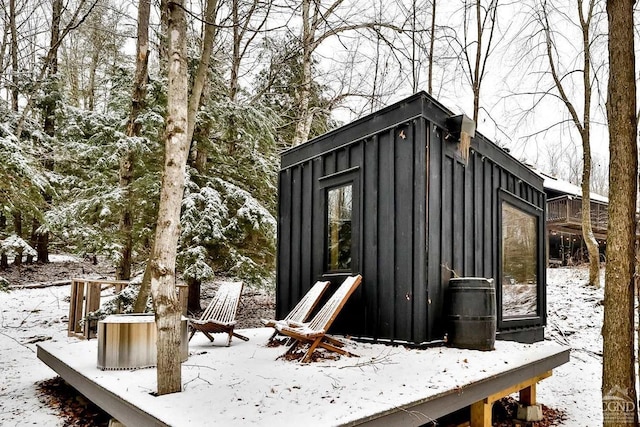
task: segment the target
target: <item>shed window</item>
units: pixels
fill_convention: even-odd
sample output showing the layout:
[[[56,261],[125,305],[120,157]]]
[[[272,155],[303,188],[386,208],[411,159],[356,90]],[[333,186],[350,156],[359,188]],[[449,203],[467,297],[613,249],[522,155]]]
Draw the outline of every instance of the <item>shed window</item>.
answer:
[[[502,206],[502,318],[537,315],[538,291],[538,279],[537,274],[538,270],[537,257],[538,252],[537,217],[518,208],[503,200]]]
[[[327,258],[328,262],[327,266],[329,271],[351,270],[352,257],[351,253],[352,245],[353,200],[353,190],[352,183],[327,190],[327,227],[328,233]]]

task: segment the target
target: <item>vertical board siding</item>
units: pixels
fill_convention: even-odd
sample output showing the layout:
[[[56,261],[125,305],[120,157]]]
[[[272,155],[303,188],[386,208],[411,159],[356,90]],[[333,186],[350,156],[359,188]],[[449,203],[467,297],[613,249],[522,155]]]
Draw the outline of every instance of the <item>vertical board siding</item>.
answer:
[[[493,193],[493,166],[489,159],[482,156],[481,159],[483,163],[483,182],[484,204],[482,211],[484,212],[484,234],[484,245],[483,256],[484,260],[483,271],[481,277],[492,277],[494,270],[493,266],[495,261],[492,248],[498,243],[493,240],[492,225],[492,208],[494,204]]]
[[[429,134],[429,143],[427,156],[428,164],[428,186],[427,194],[428,202],[427,237],[428,242],[427,263],[428,302],[427,323],[427,341],[435,340],[437,336],[441,336],[440,331],[444,331],[444,326],[440,320],[442,309],[437,302],[443,300],[444,287],[440,285],[443,281],[443,269],[448,278],[448,273],[444,268],[442,264],[444,253],[443,241],[440,237],[444,222],[442,190],[445,186],[443,170],[442,153],[442,130],[429,120],[427,127]]]
[[[463,187],[464,201],[464,206],[462,211],[463,215],[463,236],[465,244],[463,246],[464,272],[465,276],[475,277],[474,264],[475,255],[474,222],[474,216],[479,215],[475,210],[473,194],[476,190],[474,176],[475,172],[474,165],[474,155],[470,152],[466,167],[462,171],[464,175]]]
[[[325,274],[326,215],[324,178],[345,171],[359,181],[358,194],[354,194],[354,202],[359,203],[359,227],[357,253],[353,261],[353,271],[364,275],[362,285],[349,301],[332,329],[333,333],[345,333],[365,338],[418,344],[442,340],[446,331],[446,296],[449,279],[453,273],[462,276],[498,277],[500,235],[498,195],[504,190],[542,209],[546,200],[542,188],[542,180],[529,173],[516,161],[479,135],[474,138],[468,159],[461,158],[456,144],[446,140],[445,118],[450,114],[424,94],[409,102],[397,104],[386,116],[376,114],[343,131],[336,131],[284,154],[279,180],[277,285],[276,294],[276,316],[283,318],[315,281],[322,278],[332,280],[331,293],[346,274]]]
[[[431,311],[428,323],[428,335],[430,340],[441,339],[445,331],[446,315],[446,294],[450,275],[498,278],[498,248],[501,243],[498,220],[498,195],[501,188],[541,208],[544,194],[479,151],[474,139],[469,157],[466,162],[457,154],[457,145],[438,138],[429,147],[429,208],[428,283]],[[430,231],[434,224],[439,224],[439,233]],[[435,266],[439,262],[442,267],[439,278]],[[437,131],[430,134],[437,135]]]
[[[301,237],[301,258],[302,262],[300,268],[301,270],[300,291],[298,300],[309,290],[313,282],[312,263],[310,258],[313,246],[312,236],[313,214],[314,214],[312,201],[313,189],[313,162],[308,162],[301,166],[302,172],[302,194]]]
[[[411,337],[408,341],[420,343],[426,341],[428,306],[427,302],[426,271],[427,267],[426,263],[427,237],[426,231],[427,209],[427,194],[426,190],[427,180],[427,148],[430,138],[428,122],[421,118],[413,122],[412,136],[413,146],[413,175],[412,179],[414,184],[412,235],[413,239],[413,246],[412,250],[413,264],[412,293],[413,291],[412,305],[408,308],[412,314],[413,327]]]
[[[284,318],[289,309],[291,286],[291,242],[291,193],[292,189],[291,180],[291,170],[289,169],[280,172],[279,178],[278,233],[278,241],[277,250],[278,254],[277,265],[277,284],[287,284],[287,286],[280,285],[276,286],[276,314],[277,318]]]
[[[347,161],[341,168],[341,170],[359,167],[360,171],[358,194],[354,196],[354,201],[359,203],[358,216],[357,221],[359,225],[356,238],[358,256],[353,262],[353,269],[355,273],[362,273],[363,259],[363,248],[362,243],[363,239],[364,205],[363,184],[362,180],[363,154],[365,141],[361,140],[345,149],[347,156]],[[343,330],[354,335],[359,336],[364,335],[365,326],[364,322],[366,310],[364,294],[366,294],[365,288],[366,284],[362,283],[349,299],[343,310],[342,317],[348,323]]]
[[[394,177],[394,159],[395,153],[393,141],[393,130],[381,132],[379,142],[379,187],[380,203],[378,207],[378,245],[378,279],[379,283],[378,292],[378,300],[380,304],[378,308],[379,324],[379,332],[381,337],[392,337],[395,329],[395,315],[394,304],[395,290],[393,284],[395,280],[395,252],[393,246],[395,230],[394,207],[395,197],[394,192],[395,188]]]
[[[393,206],[394,210],[395,235],[392,241],[395,249],[394,273],[394,313],[411,313],[413,305],[413,237],[414,233],[413,226],[414,200],[413,149],[414,141],[412,127],[411,125],[396,127],[393,137],[395,152],[393,167],[394,171],[394,182],[393,193],[395,194]],[[405,315],[397,315],[393,335],[397,339],[404,341],[411,341],[412,324],[413,316]]]
[[[312,266],[311,275],[312,273],[311,282],[313,283],[320,279],[320,272],[323,271],[325,262],[324,257],[325,247],[324,234],[325,216],[322,201],[320,196],[319,181],[323,175],[324,165],[323,157],[319,157],[312,160],[313,180],[312,194],[310,194],[313,212],[312,225],[312,250],[310,254],[310,263]]]
[[[292,237],[291,242],[291,276],[290,280],[297,285],[291,287],[288,297],[290,301],[299,301],[301,297],[301,291],[300,284],[302,279],[301,274],[301,266],[306,261],[301,249],[301,237],[302,229],[301,225],[302,219],[302,172],[300,167],[292,170],[292,183],[291,233]]]
[[[464,182],[465,170],[454,158],[452,161],[453,173],[453,188],[449,189],[451,193],[446,197],[453,197],[453,208],[450,214],[453,218],[453,227],[451,235],[454,243],[453,252],[452,268],[458,276],[463,277],[467,275],[464,263],[464,246],[465,240],[464,236],[465,220],[465,200],[464,196],[465,192]]]
[[[486,216],[483,203],[485,197],[484,188],[484,165],[479,155],[474,152],[472,161],[474,166],[473,171],[473,178],[472,182],[475,183],[473,194],[473,210],[474,214],[471,220],[474,226],[473,243],[473,252],[474,256],[473,269],[473,275],[476,277],[483,277],[484,273],[483,259],[484,239],[484,220]]]
[[[378,136],[376,135],[364,143],[364,148],[363,175],[364,179],[363,188],[363,214],[364,220],[362,224],[363,236],[363,273],[366,299],[365,314],[365,335],[375,338],[379,337],[380,318],[378,314],[380,285],[378,265],[378,244],[379,240],[378,225],[378,200],[379,194],[378,190],[379,166],[379,149]]]

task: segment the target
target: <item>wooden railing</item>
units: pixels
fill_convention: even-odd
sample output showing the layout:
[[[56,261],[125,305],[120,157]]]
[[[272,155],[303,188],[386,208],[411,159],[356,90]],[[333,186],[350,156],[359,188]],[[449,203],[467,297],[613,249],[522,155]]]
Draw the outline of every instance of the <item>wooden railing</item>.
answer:
[[[563,224],[581,225],[582,219],[582,198],[575,196],[561,196],[547,201],[547,223],[556,224]],[[608,223],[608,204],[601,202],[591,200],[590,205],[592,226],[594,230],[606,230]]]
[[[96,328],[97,322],[91,322],[86,319],[87,315],[99,309],[102,291],[110,287],[114,287],[114,294],[119,292],[131,283],[128,281],[86,279],[72,278],[70,301],[68,331],[68,336],[74,336],[88,339],[96,336]],[[181,307],[182,307],[183,315],[187,315],[187,299],[188,289],[186,285],[180,284],[176,286]],[[120,312],[120,306],[117,311]]]

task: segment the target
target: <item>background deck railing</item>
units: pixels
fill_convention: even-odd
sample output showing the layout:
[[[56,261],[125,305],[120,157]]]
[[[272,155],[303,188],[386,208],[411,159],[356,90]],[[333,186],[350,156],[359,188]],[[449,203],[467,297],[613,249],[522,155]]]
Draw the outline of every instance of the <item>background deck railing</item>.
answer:
[[[559,224],[580,226],[582,221],[582,198],[575,196],[561,196],[547,201],[547,223],[552,224]],[[592,200],[590,203],[592,228],[596,230],[606,231],[608,223],[608,204],[601,202]]]

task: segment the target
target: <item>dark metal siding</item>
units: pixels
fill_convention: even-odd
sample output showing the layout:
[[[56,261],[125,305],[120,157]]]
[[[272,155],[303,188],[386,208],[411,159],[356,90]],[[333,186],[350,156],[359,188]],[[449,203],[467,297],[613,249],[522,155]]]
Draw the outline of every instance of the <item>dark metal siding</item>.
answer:
[[[425,121],[421,117],[392,126],[380,132],[352,142],[282,170],[280,176],[279,257],[278,262],[277,316],[282,318],[317,279],[324,278],[333,281],[329,293],[345,278],[345,274],[324,274],[325,219],[324,192],[318,181],[323,177],[356,168],[360,180],[359,193],[360,217],[358,258],[353,273],[361,273],[364,278],[363,284],[350,300],[335,328],[354,335],[400,341],[424,341],[426,337],[426,219],[426,156]]]
[[[444,141],[445,130],[433,124],[431,130],[429,185],[428,286],[431,304],[429,314],[429,341],[441,339],[446,331],[445,297],[449,280],[454,274],[463,277],[486,277],[495,279],[498,298],[500,297],[499,268],[499,247],[501,240],[498,210],[502,208],[499,203],[499,191],[504,190],[542,210],[545,205],[543,192],[538,182],[528,182],[514,173],[517,169],[508,170],[505,165],[496,163],[496,158],[513,160],[500,153],[499,149],[479,135],[473,139],[468,161],[462,160],[457,150],[457,145]],[[544,269],[540,268],[539,275],[543,289],[546,282]],[[543,325],[545,312],[543,292],[542,297],[543,315],[536,325]],[[544,264],[544,256],[542,252],[538,253],[540,266]],[[538,240],[540,246],[545,242],[541,236]],[[508,322],[502,326],[508,327]]]
[[[360,273],[364,279],[360,288],[351,298],[332,330],[362,337],[419,344],[444,338],[444,302],[447,283],[452,271],[465,276],[497,277],[498,259],[498,191],[502,188],[536,206],[544,208],[544,196],[541,179],[506,153],[479,135],[473,140],[471,154],[465,164],[456,153],[457,145],[445,141],[445,120],[452,114],[426,94],[422,93],[283,153],[279,187],[279,216],[276,315],[283,318],[317,279],[332,280],[331,292],[348,274],[325,274],[326,207],[324,203],[326,182],[344,177],[357,177],[358,194],[354,196],[359,205],[357,224],[358,242],[351,274]]]

